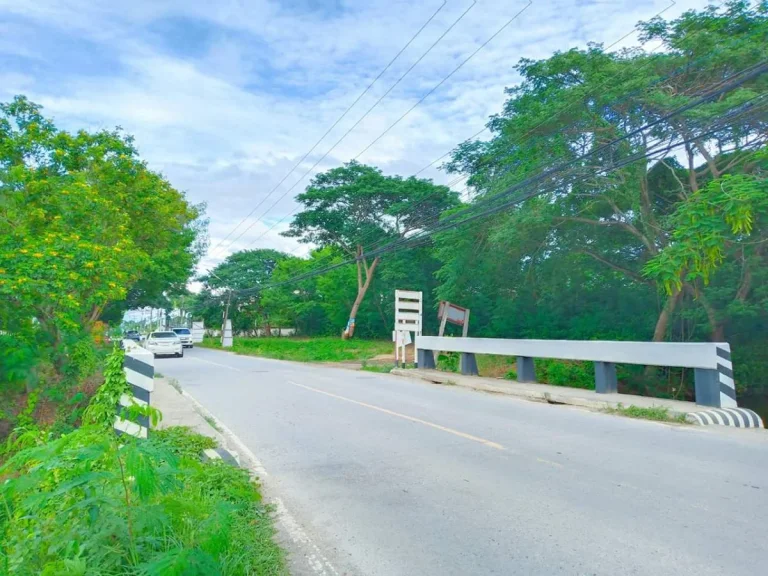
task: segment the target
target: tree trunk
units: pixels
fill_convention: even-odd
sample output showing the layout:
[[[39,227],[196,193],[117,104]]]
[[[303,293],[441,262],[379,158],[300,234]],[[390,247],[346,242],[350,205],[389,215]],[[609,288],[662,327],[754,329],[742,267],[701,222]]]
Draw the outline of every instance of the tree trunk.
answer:
[[[673,312],[681,295],[681,292],[676,292],[675,294],[668,296],[664,307],[660,313],[656,324],[652,341],[655,342],[663,342],[665,338],[668,326]]]
[[[664,341],[671,318],[682,292],[677,292],[668,296],[664,306],[659,315],[655,328],[652,341],[655,342],[662,342]],[[644,373],[645,377],[649,379],[655,377],[658,366],[646,366]]]
[[[359,250],[360,258],[358,261],[358,292],[350,312],[349,319],[346,329],[342,332],[342,338],[347,339],[352,338],[354,334],[358,309],[363,300],[372,280],[376,268],[379,262],[379,256],[374,259],[370,267],[367,267],[364,260],[362,260],[362,254]],[[362,282],[362,278],[361,267],[365,269],[365,282]]]
[[[706,313],[710,329],[710,341],[715,342],[724,342],[724,327],[721,321],[718,320],[716,311],[703,293],[698,288],[688,284],[685,285],[686,289],[692,296],[702,307]]]

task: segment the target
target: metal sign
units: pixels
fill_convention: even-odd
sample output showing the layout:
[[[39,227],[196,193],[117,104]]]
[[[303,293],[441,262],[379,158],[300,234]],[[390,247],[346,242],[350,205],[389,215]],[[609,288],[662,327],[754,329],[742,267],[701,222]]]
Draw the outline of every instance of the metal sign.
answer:
[[[441,301],[439,304],[438,319],[442,320],[443,316],[447,311],[447,316],[446,321],[452,324],[462,326],[468,321],[469,315],[469,309],[451,303],[447,301]]]
[[[439,305],[438,316],[440,323],[438,335],[443,337],[445,330],[446,322],[464,327],[462,333],[463,337],[467,337],[470,312],[468,308],[461,307],[446,301],[441,301]]]

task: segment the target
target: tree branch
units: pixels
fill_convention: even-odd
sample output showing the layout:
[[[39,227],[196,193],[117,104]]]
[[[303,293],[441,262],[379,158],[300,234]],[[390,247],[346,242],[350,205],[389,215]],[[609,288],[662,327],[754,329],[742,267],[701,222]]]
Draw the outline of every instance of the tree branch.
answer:
[[[596,220],[574,216],[560,218],[561,221],[571,221],[584,223],[599,226],[608,227],[612,226],[622,228],[638,238],[654,256],[657,252],[657,249],[649,239],[633,226],[628,223],[615,220]]]
[[[668,168],[679,185],[681,189],[681,199],[684,200],[688,197],[685,187],[683,183],[678,176],[674,168],[667,164],[663,158],[660,162],[666,167]]]
[[[591,257],[599,262],[604,264],[614,270],[619,272],[640,283],[651,285],[655,284],[650,279],[645,278],[633,271],[608,260],[605,258],[595,253],[588,250],[581,250],[580,252]]]

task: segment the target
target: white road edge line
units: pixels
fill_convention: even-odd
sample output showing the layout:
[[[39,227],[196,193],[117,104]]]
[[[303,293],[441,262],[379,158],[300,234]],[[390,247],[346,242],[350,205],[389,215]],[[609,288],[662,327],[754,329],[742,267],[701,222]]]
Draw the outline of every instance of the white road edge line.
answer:
[[[294,543],[305,549],[310,547],[313,552],[309,551],[305,555],[309,567],[319,576],[340,575],[337,571],[301,526],[290,513],[280,497],[269,497],[268,501],[275,506],[275,520],[282,525],[286,533]],[[182,389],[181,394],[189,399],[194,405],[196,410],[206,418],[213,420],[220,429],[227,442],[232,444],[241,455],[245,456],[247,467],[251,474],[260,477],[267,477],[268,473],[256,456],[233,432],[188,392]]]

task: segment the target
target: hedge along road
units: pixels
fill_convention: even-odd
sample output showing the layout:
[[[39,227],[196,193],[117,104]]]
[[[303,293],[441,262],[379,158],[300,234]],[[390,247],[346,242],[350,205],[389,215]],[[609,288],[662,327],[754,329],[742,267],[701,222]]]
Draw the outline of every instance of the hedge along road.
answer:
[[[761,430],[720,429],[661,424],[470,391],[456,387],[431,385],[393,376],[242,356],[197,347],[180,359],[158,360],[156,369],[175,379],[246,444],[266,468],[265,488],[270,495],[279,497],[339,574],[389,575],[558,574],[752,575],[761,569],[768,557],[768,541],[761,532],[768,515],[768,433]]]

